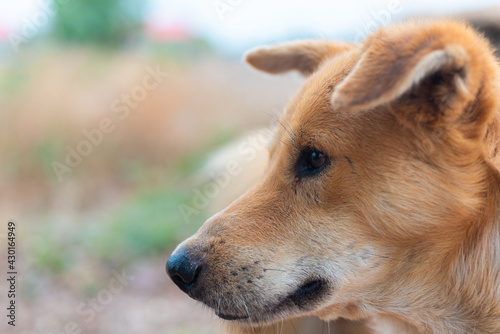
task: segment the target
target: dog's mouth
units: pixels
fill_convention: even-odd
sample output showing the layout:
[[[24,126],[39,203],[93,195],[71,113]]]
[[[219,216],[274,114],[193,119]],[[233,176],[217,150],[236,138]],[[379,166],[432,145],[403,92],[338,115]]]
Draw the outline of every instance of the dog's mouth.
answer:
[[[300,309],[301,309],[317,300],[322,296],[326,289],[326,281],[319,279],[309,279],[296,290],[284,300],[289,300],[294,304]]]
[[[250,323],[257,323],[261,324],[264,322],[272,321],[274,316],[280,314],[281,316],[291,311],[309,311],[320,300],[325,296],[328,290],[328,285],[326,281],[322,279],[311,279],[307,280],[295,290],[282,299],[280,302],[271,307],[260,307],[257,311],[249,312],[245,305],[246,311],[244,315],[230,314],[218,309],[215,310],[215,314],[222,319],[232,321],[242,321]]]
[[[236,320],[249,320],[249,317],[247,316],[243,316],[231,315],[219,312],[216,311],[215,314],[222,319],[231,321]]]

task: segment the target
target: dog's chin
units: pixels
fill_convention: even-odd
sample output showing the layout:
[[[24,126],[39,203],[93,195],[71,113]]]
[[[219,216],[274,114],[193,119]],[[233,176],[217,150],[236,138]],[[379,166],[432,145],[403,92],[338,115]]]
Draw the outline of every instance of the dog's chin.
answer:
[[[215,310],[215,314],[222,319],[229,321],[239,322],[243,325],[250,326],[260,326],[270,324],[278,320],[295,317],[309,313],[315,309],[320,301],[329,293],[329,285],[325,280],[319,279],[309,279],[292,292],[287,295],[279,302],[271,306],[264,306],[259,311],[250,313],[247,308],[245,314],[235,314],[227,313],[223,310]]]

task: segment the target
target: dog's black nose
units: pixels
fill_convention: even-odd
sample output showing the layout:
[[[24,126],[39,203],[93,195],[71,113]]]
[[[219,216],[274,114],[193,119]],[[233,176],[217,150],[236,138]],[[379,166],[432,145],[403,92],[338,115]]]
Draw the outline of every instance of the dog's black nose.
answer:
[[[167,262],[166,269],[168,274],[174,282],[182,291],[187,292],[193,287],[202,269],[202,261],[194,256],[190,254],[183,249],[179,249],[169,258]]]

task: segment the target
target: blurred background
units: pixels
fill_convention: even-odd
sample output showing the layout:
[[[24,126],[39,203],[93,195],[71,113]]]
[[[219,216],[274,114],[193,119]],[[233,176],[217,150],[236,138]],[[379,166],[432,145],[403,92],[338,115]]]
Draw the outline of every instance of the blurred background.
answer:
[[[197,230],[205,219],[225,206],[254,183],[266,165],[266,133],[254,131],[270,128],[302,80],[295,72],[274,77],[258,73],[241,62],[241,55],[251,47],[294,39],[323,38],[359,42],[378,27],[414,16],[451,16],[469,20],[498,46],[500,42],[500,3],[492,0],[360,0],[356,1],[242,0],[23,0],[13,1],[1,0],[0,6],[0,204],[0,266],[6,275],[6,244],[7,222],[12,219],[17,225],[17,320],[15,329],[7,325],[2,313],[1,333],[93,333],[97,334],[182,333],[219,333],[219,322],[213,313],[191,300],[171,284],[165,273],[165,262],[176,244]],[[238,175],[228,175],[225,164],[233,159],[242,167]],[[0,280],[1,310],[8,305],[6,280]]]

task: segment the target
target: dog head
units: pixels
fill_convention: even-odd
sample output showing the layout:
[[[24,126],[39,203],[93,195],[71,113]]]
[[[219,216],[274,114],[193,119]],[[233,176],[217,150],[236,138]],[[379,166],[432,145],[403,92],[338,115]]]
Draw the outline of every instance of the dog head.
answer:
[[[262,181],[224,210],[208,220],[196,234],[179,245],[167,263],[167,269],[174,282],[191,297],[211,307],[221,318],[255,325],[303,315],[317,315],[325,319],[340,317],[359,319],[378,312],[398,313],[408,305],[424,305],[424,300],[440,289],[438,276],[453,270],[452,259],[470,226],[484,207],[500,156],[496,151],[499,141],[497,105],[497,66],[486,41],[465,24],[452,22],[422,23],[413,22],[385,28],[370,36],[361,46],[323,41],[296,42],[257,49],[247,54],[246,61],[256,68],[271,73],[298,70],[307,77],[303,86],[285,109],[270,148],[270,164]]]

